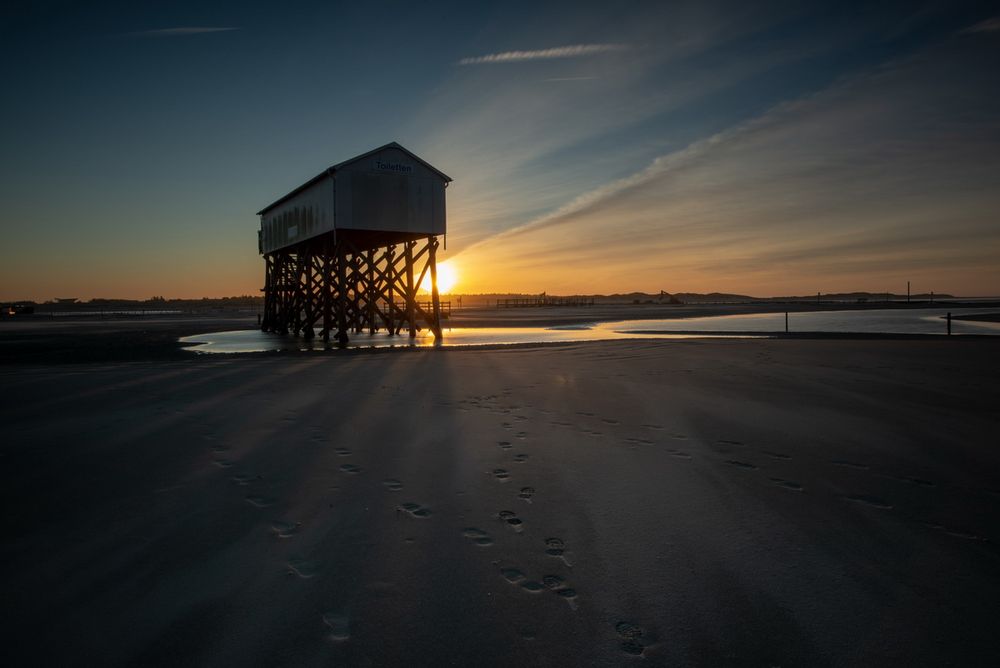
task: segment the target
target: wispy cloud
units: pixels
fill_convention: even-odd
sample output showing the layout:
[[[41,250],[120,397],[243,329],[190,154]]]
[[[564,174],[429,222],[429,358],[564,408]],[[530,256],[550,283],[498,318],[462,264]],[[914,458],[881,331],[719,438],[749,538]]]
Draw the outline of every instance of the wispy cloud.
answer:
[[[960,31],[965,34],[969,34],[991,32],[996,32],[1000,31],[1000,16],[996,16],[982,21]]]
[[[183,36],[212,33],[240,30],[238,27],[175,27],[173,28],[168,28],[140,31],[126,33],[124,35],[140,37],[160,37]]]
[[[604,53],[624,51],[630,49],[630,45],[624,44],[606,43],[602,44],[584,44],[563,46],[537,50],[510,51],[463,58],[457,62],[460,65],[491,64],[546,59],[574,58]]]
[[[631,176],[600,186],[529,222],[464,248],[450,258],[463,274],[483,275],[482,285],[523,292],[624,291],[633,289],[712,290],[760,294],[846,289],[879,289],[900,284],[916,271],[930,289],[969,293],[994,290],[1000,279],[995,259],[1000,249],[1000,235],[991,223],[999,200],[995,174],[1000,173],[1000,126],[995,120],[1000,103],[988,92],[989,70],[969,66],[967,53],[948,44],[842,81],[821,92],[777,106],[761,116],[659,158]],[[927,80],[935,81],[934,96],[928,101]]]
[[[738,82],[770,71],[788,59],[786,52],[747,53],[736,61],[702,71],[696,76],[678,72],[653,82],[649,74],[661,71],[664,64],[731,40],[728,33],[707,37],[696,47],[650,49],[627,67],[615,67],[616,57],[526,63],[530,67],[541,66],[541,75],[550,66],[558,66],[561,72],[535,79],[539,84],[527,86],[520,66],[488,68],[498,74],[484,91],[481,78],[467,76],[476,67],[455,67],[451,79],[436,90],[412,122],[411,133],[434,131],[426,136],[424,149],[461,176],[461,187],[449,194],[449,214],[463,221],[450,236],[449,249],[464,249],[485,237],[533,219],[608,181],[608,174],[625,175],[651,160],[651,141],[661,147],[680,145],[673,137],[643,137],[629,129],[728,89]],[[622,43],[640,45],[654,42],[649,34],[640,33],[621,38]],[[667,40],[671,46],[696,28],[680,22],[667,22],[676,26],[678,38]],[[544,78],[569,78],[593,76],[594,80],[555,82],[550,87],[541,83]]]

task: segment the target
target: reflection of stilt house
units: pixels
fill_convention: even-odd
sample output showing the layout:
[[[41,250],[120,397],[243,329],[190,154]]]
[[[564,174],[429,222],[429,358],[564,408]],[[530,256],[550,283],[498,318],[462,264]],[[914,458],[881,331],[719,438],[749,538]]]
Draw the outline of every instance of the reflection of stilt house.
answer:
[[[445,190],[450,178],[398,144],[394,142],[331,167],[260,211],[259,251],[264,257],[266,266],[262,330],[314,337],[316,328],[325,340],[334,333],[339,342],[346,342],[350,332],[385,330],[391,335],[406,329],[412,338],[423,322],[440,338],[440,308],[436,271],[437,237],[446,233]],[[417,289],[428,272],[432,286],[430,309],[417,302]]]

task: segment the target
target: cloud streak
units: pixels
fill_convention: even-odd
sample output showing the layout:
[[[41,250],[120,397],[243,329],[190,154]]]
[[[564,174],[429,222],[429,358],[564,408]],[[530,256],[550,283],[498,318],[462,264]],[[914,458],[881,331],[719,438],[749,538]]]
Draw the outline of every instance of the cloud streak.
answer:
[[[164,37],[183,36],[212,33],[234,31],[240,29],[237,27],[177,27],[173,28],[167,28],[124,33],[129,36],[142,37]]]
[[[984,20],[969,27],[961,31],[962,34],[970,34],[994,32],[1000,31],[1000,16],[997,16]]]
[[[988,92],[989,71],[968,67],[970,57],[982,57],[960,40],[837,83],[826,90],[778,106],[759,117],[656,159],[643,170],[596,188],[535,219],[467,247],[451,257],[462,273],[483,274],[483,287],[526,292],[628,291],[634,289],[681,291],[725,291],[756,294],[890,288],[917,274],[928,289],[961,293],[995,292],[1000,276],[995,260],[1000,250],[1000,234],[992,223],[1000,199],[996,174],[1000,172],[1000,124],[995,121],[1000,102]],[[938,81],[933,98],[927,95],[926,80]]]
[[[510,51],[463,58],[458,61],[459,65],[493,64],[537,60],[573,58],[612,52],[619,52],[629,50],[630,46],[626,44],[604,43],[596,44],[581,44],[555,47],[537,50],[528,50]]]

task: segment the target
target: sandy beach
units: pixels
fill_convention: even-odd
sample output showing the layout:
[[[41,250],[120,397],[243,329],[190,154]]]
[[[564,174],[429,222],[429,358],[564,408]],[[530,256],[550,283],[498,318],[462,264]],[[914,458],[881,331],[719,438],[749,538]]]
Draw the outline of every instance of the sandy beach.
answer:
[[[991,665],[996,655],[995,600],[1000,592],[1000,454],[996,452],[999,345],[992,339],[943,340],[770,340],[610,342],[484,350],[431,350],[10,365],[0,367],[3,493],[8,529],[2,546],[6,652],[10,665],[767,665]]]

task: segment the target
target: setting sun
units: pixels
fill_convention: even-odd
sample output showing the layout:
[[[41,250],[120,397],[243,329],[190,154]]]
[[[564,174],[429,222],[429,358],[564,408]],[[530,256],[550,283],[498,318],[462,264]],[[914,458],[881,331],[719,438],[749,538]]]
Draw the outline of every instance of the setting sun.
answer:
[[[448,261],[437,264],[437,277],[438,289],[440,294],[449,294],[458,280],[457,274],[454,268]],[[421,283],[420,289],[428,293],[431,291],[431,284],[429,272]]]

